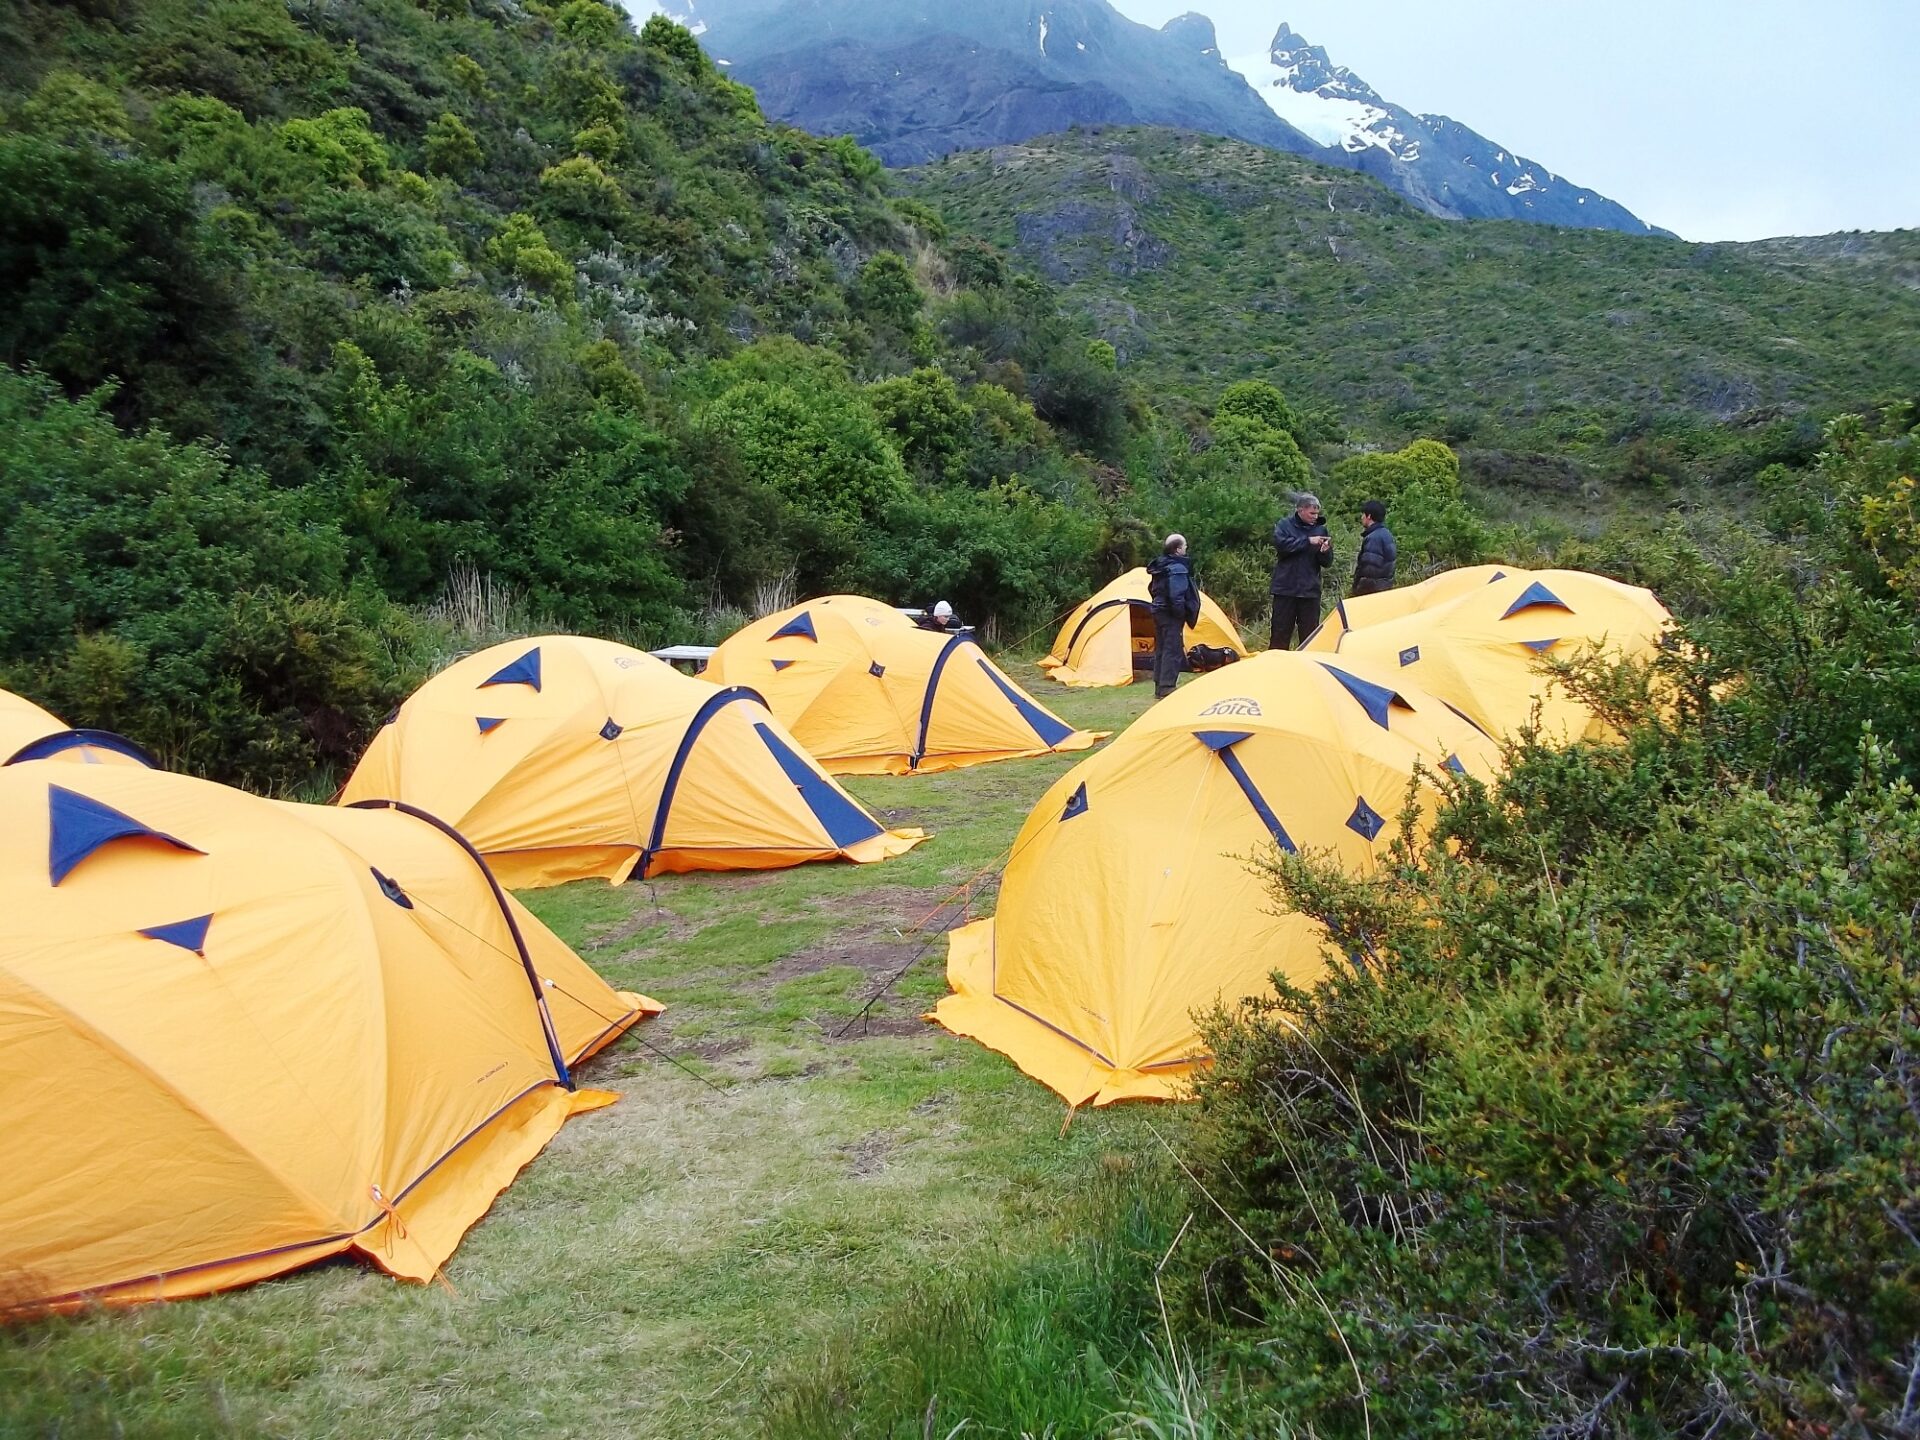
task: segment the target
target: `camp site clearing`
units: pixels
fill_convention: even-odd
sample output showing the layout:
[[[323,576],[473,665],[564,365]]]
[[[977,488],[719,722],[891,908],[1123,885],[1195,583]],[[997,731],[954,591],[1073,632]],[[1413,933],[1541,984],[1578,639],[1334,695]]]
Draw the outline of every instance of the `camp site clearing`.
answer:
[[[913,777],[851,777],[845,787],[886,826],[929,830],[931,840],[881,865],[815,864],[762,873],[670,875],[615,887],[591,880],[520,897],[610,983],[660,999],[666,1012],[586,1066],[582,1081],[621,1092],[620,1103],[567,1125],[458,1247],[440,1284],[399,1284],[363,1262],[337,1260],[228,1294],[29,1324],[0,1331],[0,1436],[729,1436],[751,1434],[767,1387],[853,1326],[946,1271],[985,1267],[1041,1249],[1060,1235],[1068,1200],[1099,1169],[1119,1165],[1181,1126],[1179,1107],[1122,1106],[1075,1115],[1006,1059],[919,1019],[946,991],[944,928],[993,913],[995,870],[1032,804],[1082,756],[1068,753]],[[1083,690],[1048,684],[1032,664],[1007,664],[1009,675],[1081,730],[1120,731],[1153,703],[1149,687]],[[839,1035],[868,997],[904,966],[907,972],[864,1021]]]

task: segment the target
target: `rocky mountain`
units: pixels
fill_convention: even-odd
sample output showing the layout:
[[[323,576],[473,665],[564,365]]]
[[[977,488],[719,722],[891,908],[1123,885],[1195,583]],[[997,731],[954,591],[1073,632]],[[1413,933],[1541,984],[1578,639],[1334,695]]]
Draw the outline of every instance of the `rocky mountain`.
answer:
[[[978,0],[942,5],[899,0],[672,0],[655,6],[687,25],[733,78],[754,87],[766,112],[819,134],[850,133],[892,165],[913,165],[951,153],[1063,130],[1077,124],[1162,124],[1227,135],[1290,153],[1311,154],[1324,148],[1268,108],[1223,60],[1211,22],[1199,15],[1184,15],[1158,30],[1128,20],[1103,0]]]
[[[1631,233],[1659,233],[1611,199],[1570,183],[1550,170],[1444,115],[1413,113],[1383,97],[1350,69],[1333,65],[1325,48],[1311,45],[1283,22],[1267,55],[1235,63],[1275,114],[1322,145],[1342,152],[1356,168],[1375,176],[1431,213],[1445,217],[1521,219],[1572,227],[1613,229]]]
[[[1415,114],[1389,101],[1283,24],[1268,55],[1239,63],[1223,58],[1212,21],[1190,12],[1157,29],[1128,20],[1106,0],[976,0],[946,5],[917,0],[628,0],[638,11],[667,13],[690,27],[731,76],[755,89],[767,113],[819,134],[850,133],[892,165],[914,165],[954,152],[1019,142],[1084,124],[1157,125],[1219,135],[1372,175],[1431,214],[1447,218],[1504,218],[1642,234],[1657,232],[1615,202],[1576,185],[1444,116]]]

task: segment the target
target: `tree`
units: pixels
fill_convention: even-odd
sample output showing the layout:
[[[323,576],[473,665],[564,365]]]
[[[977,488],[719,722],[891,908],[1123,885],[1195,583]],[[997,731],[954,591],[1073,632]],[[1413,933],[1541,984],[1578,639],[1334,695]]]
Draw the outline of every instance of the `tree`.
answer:
[[[572,267],[554,250],[532,216],[518,213],[509,216],[501,231],[486,244],[488,257],[505,271],[537,289],[554,292],[570,289],[574,278]]]
[[[965,461],[976,418],[951,378],[937,368],[921,367],[908,376],[879,381],[866,388],[867,399],[891,435],[904,462],[915,475],[925,480],[960,481],[965,478]]]
[[[1263,483],[1274,497],[1289,501],[1292,495],[1307,488],[1311,478],[1311,466],[1289,433],[1245,412],[1216,415],[1213,427],[1214,444],[1220,455]]]
[[[872,410],[858,394],[823,385],[804,390],[785,383],[753,379],[732,388],[707,408],[702,418],[707,429],[726,438],[745,475],[783,496],[811,551],[802,557],[803,579],[812,585],[828,582],[837,566],[851,559],[887,507],[908,493],[910,484],[899,456],[887,441]]]
[[[894,251],[880,251],[866,262],[859,273],[854,289],[854,303],[858,312],[875,323],[888,326],[903,332],[912,328],[920,313],[924,298],[906,261]]]
[[[427,127],[425,164],[431,173],[444,175],[457,181],[464,181],[483,161],[483,152],[472,130],[461,117],[451,112],[444,112]]]

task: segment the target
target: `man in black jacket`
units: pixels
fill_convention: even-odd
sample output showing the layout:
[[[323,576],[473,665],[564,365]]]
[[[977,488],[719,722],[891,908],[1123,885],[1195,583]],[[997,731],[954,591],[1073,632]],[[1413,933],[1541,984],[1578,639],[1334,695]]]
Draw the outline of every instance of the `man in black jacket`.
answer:
[[[1270,637],[1270,649],[1292,649],[1295,634],[1302,644],[1319,625],[1321,616],[1321,573],[1332,561],[1331,543],[1317,496],[1303,493],[1296,498],[1296,511],[1278,522],[1272,534],[1276,557],[1270,584],[1273,612]]]
[[[1197,623],[1200,615],[1200,592],[1187,555],[1185,537],[1175,533],[1166,539],[1162,553],[1147,565],[1155,635],[1154,683],[1156,700],[1172,694],[1178,682],[1185,650],[1184,635],[1186,628]]]
[[[1392,589],[1397,560],[1397,546],[1394,536],[1385,524],[1386,508],[1383,502],[1369,499],[1361,507],[1362,537],[1357,555],[1353,583],[1349,593],[1355,597]]]

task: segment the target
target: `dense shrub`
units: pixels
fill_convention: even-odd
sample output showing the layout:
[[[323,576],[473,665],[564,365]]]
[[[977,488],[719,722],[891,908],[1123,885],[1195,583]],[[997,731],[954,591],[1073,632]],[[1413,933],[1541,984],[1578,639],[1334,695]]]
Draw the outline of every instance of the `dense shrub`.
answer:
[[[1846,565],[1911,454],[1899,424],[1879,436],[1842,420],[1817,468],[1826,503],[1792,548],[1751,536],[1718,558],[1684,535],[1663,535],[1643,560],[1689,595],[1687,627],[1649,671],[1576,665],[1567,676],[1626,737],[1624,744],[1556,751],[1522,743],[1495,791],[1458,780],[1429,846],[1399,849],[1375,878],[1357,881],[1317,856],[1274,857],[1275,898],[1328,924],[1329,978],[1309,992],[1287,986],[1208,1026],[1219,1064],[1202,1086],[1195,1172],[1221,1207],[1188,1275],[1189,1299],[1228,1362],[1315,1434],[1906,1436],[1920,1423],[1920,936],[1920,811],[1910,777],[1920,745],[1920,617],[1900,592]]]
[[[123,730],[175,765],[272,790],[291,789],[319,770],[348,762],[414,678],[415,629],[376,592],[345,590],[345,539],[306,497],[273,491],[261,477],[204,448],[176,445],[157,433],[126,435],[104,411],[104,395],[68,401],[46,380],[0,372],[0,507],[10,518],[0,537],[0,650],[7,680],[74,722]]]
[[[1212,1225],[1211,1263],[1191,1276],[1193,1301],[1277,1403],[1325,1436],[1440,1431],[1467,1436],[1910,1433],[1914,1334],[1920,1333],[1920,985],[1913,920],[1920,897],[1920,808],[1906,785],[1888,785],[1872,748],[1857,789],[1827,814],[1808,799],[1686,784],[1685,767],[1646,744],[1631,750],[1525,754],[1496,795],[1460,790],[1433,847],[1374,882],[1357,883],[1312,860],[1288,859],[1275,872],[1285,901],[1328,920],[1336,957],[1332,978],[1310,994],[1287,989],[1210,1029],[1220,1064],[1203,1087],[1197,1173],[1234,1222]]]
[[[1388,506],[1388,519],[1407,567],[1414,569],[1474,563],[1489,549],[1492,537],[1487,526],[1466,504],[1461,488],[1458,456],[1448,447],[1433,440],[1417,440],[1398,452],[1354,455],[1333,466],[1326,501],[1354,514],[1366,499],[1379,499]]]

